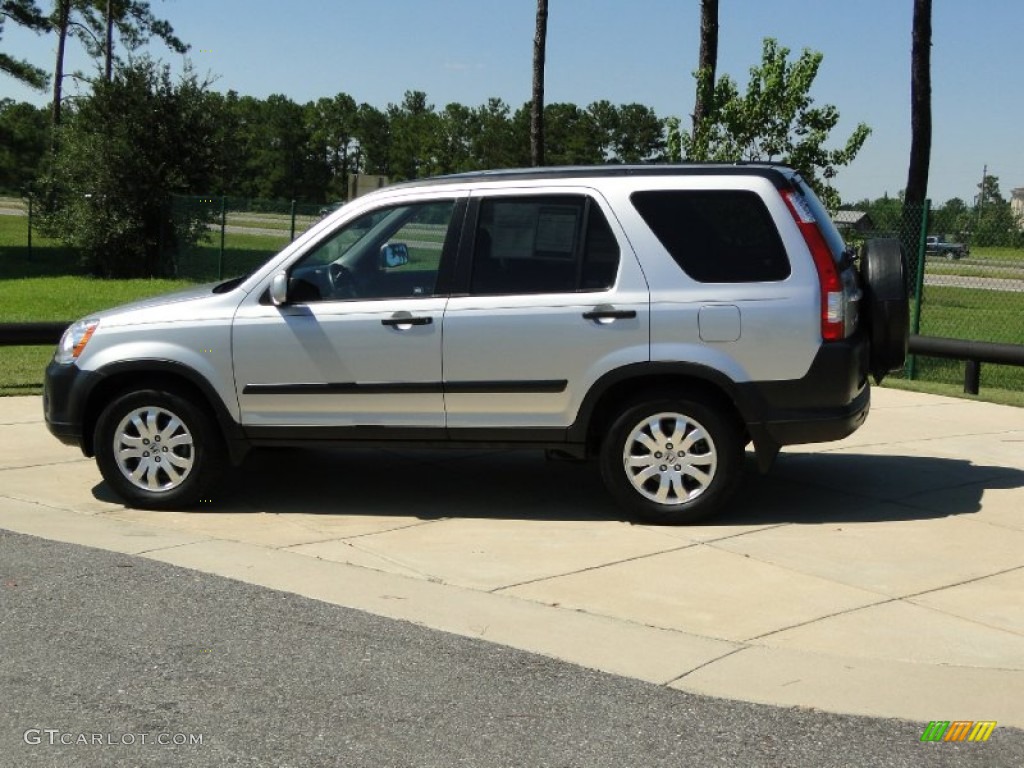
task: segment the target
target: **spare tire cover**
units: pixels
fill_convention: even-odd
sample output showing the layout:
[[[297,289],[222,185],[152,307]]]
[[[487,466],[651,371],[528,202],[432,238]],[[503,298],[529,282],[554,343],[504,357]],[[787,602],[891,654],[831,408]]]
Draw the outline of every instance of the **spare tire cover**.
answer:
[[[906,279],[906,263],[900,242],[896,239],[879,239],[866,240],[862,253],[860,266],[864,287],[864,308],[866,312],[866,322],[870,343],[869,369],[876,382],[881,382],[886,374],[900,370],[903,366],[907,355],[909,336],[909,306]]]

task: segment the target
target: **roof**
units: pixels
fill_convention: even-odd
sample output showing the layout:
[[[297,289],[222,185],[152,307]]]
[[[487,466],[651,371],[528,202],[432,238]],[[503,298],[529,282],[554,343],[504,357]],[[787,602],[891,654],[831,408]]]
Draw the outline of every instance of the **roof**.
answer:
[[[787,185],[796,173],[790,168],[780,163],[726,163],[642,164],[637,165],[615,164],[580,166],[555,166],[476,171],[420,179],[397,184],[392,187],[412,187],[428,185],[513,180],[531,180],[638,176],[705,175],[709,174],[730,175],[756,175],[771,179],[777,186]]]

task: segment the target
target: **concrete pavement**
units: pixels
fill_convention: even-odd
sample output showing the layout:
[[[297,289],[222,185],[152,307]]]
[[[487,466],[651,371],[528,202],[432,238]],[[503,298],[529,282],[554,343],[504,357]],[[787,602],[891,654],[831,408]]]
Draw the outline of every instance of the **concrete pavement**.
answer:
[[[996,720],[1002,725],[1024,727],[1024,468],[1024,409],[877,388],[867,426],[844,442],[788,450],[767,477],[748,466],[747,481],[731,510],[707,525],[669,528],[628,524],[608,500],[592,465],[546,461],[531,452],[312,450],[255,453],[210,500],[191,512],[148,512],[126,509],[109,493],[93,463],[46,433],[38,398],[0,398],[0,528],[145,557],[544,654],[578,664],[692,692],[765,703],[919,720]]]

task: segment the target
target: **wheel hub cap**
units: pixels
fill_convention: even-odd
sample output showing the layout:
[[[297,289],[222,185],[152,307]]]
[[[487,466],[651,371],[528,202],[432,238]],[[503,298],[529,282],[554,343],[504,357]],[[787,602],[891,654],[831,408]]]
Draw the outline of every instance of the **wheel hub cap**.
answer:
[[[133,410],[122,419],[115,432],[113,449],[118,468],[127,479],[138,488],[152,492],[166,492],[179,487],[192,471],[195,459],[195,448],[193,438],[186,425],[173,413],[160,407],[145,407]]]
[[[705,492],[713,480],[717,469],[717,450],[707,430],[697,421],[681,413],[666,412],[653,415],[636,425],[624,443],[623,463],[628,479],[636,491],[646,498],[659,504],[678,505],[691,502]]]

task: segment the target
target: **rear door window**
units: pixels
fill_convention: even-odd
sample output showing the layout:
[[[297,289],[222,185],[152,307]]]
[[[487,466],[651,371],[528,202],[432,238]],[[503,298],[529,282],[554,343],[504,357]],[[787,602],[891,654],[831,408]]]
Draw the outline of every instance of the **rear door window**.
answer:
[[[704,283],[732,283],[778,281],[790,276],[789,260],[772,218],[760,196],[754,192],[739,190],[698,191],[694,190],[651,190],[634,193],[631,197],[633,205],[658,239],[683,271],[694,280]]]
[[[538,196],[534,197],[490,198],[481,201],[473,252],[470,292],[474,295],[533,294],[607,290],[613,286],[618,272],[620,250],[614,235],[600,208],[590,199],[582,196]]]

